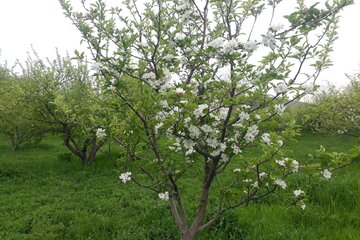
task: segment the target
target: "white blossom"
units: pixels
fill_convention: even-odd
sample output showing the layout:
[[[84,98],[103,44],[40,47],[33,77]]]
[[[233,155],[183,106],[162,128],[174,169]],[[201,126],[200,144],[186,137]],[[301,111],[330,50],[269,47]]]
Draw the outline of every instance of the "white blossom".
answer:
[[[301,86],[304,88],[304,92],[308,94],[312,93],[315,89],[315,86],[311,84],[309,84]]]
[[[182,33],[176,33],[174,37],[175,37],[175,39],[180,41],[185,39],[186,35]]]
[[[271,25],[270,29],[274,31],[275,32],[277,32],[283,29],[284,29],[284,25],[282,24],[275,24]]]
[[[210,153],[211,156],[216,157],[220,155],[221,151],[222,150],[218,149]]]
[[[221,162],[225,163],[229,161],[229,157],[224,153],[222,153],[221,156],[220,162]]]
[[[280,179],[276,179],[274,182],[274,183],[284,189],[286,189],[287,185],[285,181]]]
[[[220,144],[217,140],[216,138],[210,138],[206,139],[206,141],[207,145],[213,148],[217,148]]]
[[[180,5],[178,5],[176,6],[176,10],[179,11],[185,10],[190,6],[188,1],[186,0],[182,0]]]
[[[332,177],[332,173],[327,169],[324,169],[322,173],[323,175],[326,179],[330,179]]]
[[[112,91],[116,91],[116,87],[113,85],[109,85],[108,90]]]
[[[185,152],[185,156],[186,154],[187,156],[191,154],[195,151],[193,147],[195,146],[195,143],[191,140],[184,140],[183,143],[184,148],[188,151]]]
[[[303,193],[304,195],[304,191],[303,191],[299,189],[300,190],[294,190],[293,192],[295,197],[297,198],[301,196]]]
[[[250,119],[250,115],[247,113],[243,111],[241,113],[240,111],[239,117],[240,121],[249,120]]]
[[[244,50],[250,53],[255,52],[258,47],[256,42],[254,41],[250,41],[252,40],[248,41],[244,44]]]
[[[204,125],[199,128],[205,133],[209,133],[213,130],[212,129],[209,125]]]
[[[194,110],[194,114],[197,118],[201,117],[205,115],[204,112],[204,110],[208,108],[208,105],[206,104],[200,104],[197,109]]]
[[[221,151],[225,151],[227,147],[228,146],[224,143],[221,143],[220,145],[220,149]]]
[[[193,125],[192,124],[189,128],[189,134],[191,138],[197,138],[199,137],[201,133],[198,127],[197,127]]]
[[[99,138],[103,138],[107,136],[105,130],[102,128],[98,128],[96,131],[96,137]]]
[[[176,88],[175,92],[178,94],[185,94],[186,93],[184,89],[182,88]]]
[[[293,160],[291,163],[291,167],[293,172],[298,172],[299,168],[299,162],[297,160]]]
[[[219,48],[223,47],[224,43],[224,38],[220,37],[217,38],[211,41],[207,44],[208,47]]]
[[[126,172],[122,173],[119,177],[121,181],[122,180],[123,183],[127,183],[126,182],[131,180],[131,172]]]
[[[240,168],[236,168],[232,171],[235,173],[236,172],[240,172],[242,170]]]
[[[139,41],[138,46],[143,47],[143,48],[148,47],[148,44],[145,42],[140,42]]]
[[[169,106],[168,102],[166,101],[168,100],[163,100],[162,99],[161,104],[164,108],[168,108]]]
[[[169,200],[169,194],[167,191],[163,193],[159,193],[158,196],[160,199],[165,201]]]
[[[257,188],[259,187],[258,181],[256,181],[252,184],[251,185],[252,187]]]
[[[248,143],[254,141],[255,137],[258,135],[259,131],[257,126],[255,125],[253,125],[249,127],[246,133],[244,138]]]
[[[236,48],[238,44],[236,40],[237,39],[234,39],[230,40],[226,42],[225,43],[223,47],[224,54],[225,53],[230,53]]]
[[[259,173],[259,177],[262,178],[267,176],[268,175],[264,172],[260,172],[262,173]]]
[[[100,69],[103,68],[103,64],[101,63],[95,62],[93,65],[92,63],[91,70],[98,71],[102,70]]]
[[[277,84],[275,88],[274,89],[274,90],[277,94],[284,93],[288,90],[288,85],[284,83],[281,83]]]
[[[237,155],[242,152],[241,149],[236,145],[234,144],[230,147],[233,149],[233,153],[236,155]]]
[[[306,206],[304,202],[302,201],[300,201],[300,207],[303,211],[306,207]]]
[[[171,60],[176,58],[177,57],[171,54],[168,54],[164,56],[163,59],[166,60]]]
[[[276,47],[276,39],[274,37],[273,33],[270,32],[265,35],[263,35],[262,42],[265,45],[263,46],[270,47],[273,51]]]
[[[261,140],[267,144],[267,145],[271,145],[272,143],[270,136],[270,134],[268,133],[264,133],[261,138],[263,139]]]
[[[226,118],[228,114],[229,108],[223,107],[219,109],[219,115],[220,119],[224,119],[222,120],[226,119]]]
[[[142,77],[143,79],[148,80],[152,80],[156,79],[156,77],[155,73],[151,72],[147,72],[149,73],[144,73]]]
[[[184,119],[184,123],[187,124],[190,122],[191,122],[191,118],[189,117],[188,117]]]
[[[287,166],[286,165],[285,161],[283,160],[276,160],[275,162],[279,165],[283,167]]]

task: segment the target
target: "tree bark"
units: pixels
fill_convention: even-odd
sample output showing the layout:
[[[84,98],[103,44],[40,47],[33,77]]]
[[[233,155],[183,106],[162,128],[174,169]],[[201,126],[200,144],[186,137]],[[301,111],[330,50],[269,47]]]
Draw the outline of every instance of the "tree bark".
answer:
[[[195,237],[195,235],[191,234],[191,232],[192,231],[188,230],[187,231],[181,234],[181,236],[180,240],[193,240]]]

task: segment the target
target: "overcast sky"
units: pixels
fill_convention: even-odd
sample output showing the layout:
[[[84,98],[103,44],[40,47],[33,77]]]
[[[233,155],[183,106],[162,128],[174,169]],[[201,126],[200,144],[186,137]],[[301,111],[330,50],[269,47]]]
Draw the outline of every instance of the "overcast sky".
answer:
[[[80,35],[77,30],[64,16],[58,0],[0,0],[0,47],[1,51],[0,60],[1,64],[6,60],[10,65],[17,59],[23,61],[33,45],[41,57],[49,57],[51,58],[55,56],[55,48],[59,49],[60,53],[64,53],[67,51],[71,54],[77,49],[84,49],[84,47],[80,47]],[[360,72],[360,0],[355,0],[356,3],[343,11],[339,32],[339,38],[334,48],[334,52],[332,55],[334,66],[324,72],[320,77],[321,82],[329,81],[337,85],[342,85],[346,82],[345,73],[349,73]],[[284,2],[294,2],[294,0],[284,0]]]

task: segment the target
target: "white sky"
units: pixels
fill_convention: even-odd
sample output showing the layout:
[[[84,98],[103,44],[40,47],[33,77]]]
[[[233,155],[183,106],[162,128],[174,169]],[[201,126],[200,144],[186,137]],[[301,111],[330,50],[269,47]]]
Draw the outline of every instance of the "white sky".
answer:
[[[0,59],[0,63],[7,61],[10,67],[17,58],[22,61],[26,59],[27,52],[31,51],[32,44],[41,57],[55,57],[55,47],[63,54],[67,51],[71,54],[77,49],[83,49],[86,47],[80,45],[81,38],[78,31],[64,15],[58,0],[0,0],[0,46],[1,52]],[[339,38],[334,47],[334,52],[332,55],[334,66],[322,73],[320,77],[320,82],[329,81],[339,86],[344,85],[346,81],[345,73],[360,72],[360,0],[355,0],[355,4],[342,11],[342,17],[339,32]],[[283,0],[285,1],[294,2],[294,0]],[[72,0],[75,2],[80,0]]]

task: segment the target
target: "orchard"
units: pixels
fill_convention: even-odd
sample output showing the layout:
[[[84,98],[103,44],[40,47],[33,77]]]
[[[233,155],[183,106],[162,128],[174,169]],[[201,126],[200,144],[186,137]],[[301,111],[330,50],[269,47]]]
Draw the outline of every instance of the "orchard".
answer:
[[[29,141],[38,142],[49,135],[59,137],[70,153],[81,161],[89,169],[99,153],[107,155],[118,168],[119,188],[131,195],[148,191],[171,215],[178,232],[178,238],[185,240],[197,239],[200,233],[208,231],[225,215],[235,210],[276,198],[299,211],[306,211],[308,202],[312,200],[308,195],[317,184],[328,184],[335,172],[358,159],[359,152],[356,148],[347,153],[328,152],[323,146],[316,146],[302,158],[294,158],[287,148],[303,132],[299,123],[309,123],[317,129],[358,132],[358,109],[346,106],[357,106],[358,89],[352,92],[352,86],[347,90],[348,96],[334,95],[309,107],[299,120],[288,110],[292,105],[310,95],[316,100],[318,85],[317,80],[322,71],[331,65],[331,53],[338,35],[339,13],[353,1],[337,0],[308,4],[299,0],[284,17],[278,12],[288,1],[276,0],[225,0],[153,0],[145,1],[127,0],[109,8],[103,0],[81,1],[81,8],[76,8],[70,0],[60,0],[65,15],[80,32],[90,55],[77,51],[74,58],[58,56],[54,61],[31,58],[24,64],[20,75],[15,75],[3,68],[0,72],[0,115],[1,129],[16,150]],[[135,193],[130,185],[140,189]],[[112,148],[121,153],[113,155]]]

